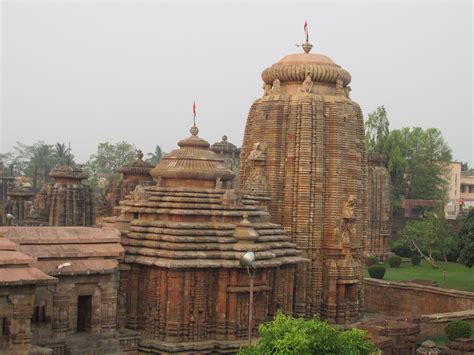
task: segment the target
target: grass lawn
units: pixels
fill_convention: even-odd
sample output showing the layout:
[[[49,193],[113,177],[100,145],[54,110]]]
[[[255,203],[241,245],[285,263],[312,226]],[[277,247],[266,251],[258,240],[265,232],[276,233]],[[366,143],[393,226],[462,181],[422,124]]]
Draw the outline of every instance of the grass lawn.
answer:
[[[388,263],[384,263],[386,270],[385,275],[383,279],[389,281],[399,281],[415,279],[419,279],[436,281],[439,287],[474,292],[474,268],[469,268],[457,263],[449,262],[446,271],[446,285],[442,285],[442,275],[444,263],[439,262],[439,268],[437,269],[432,268],[424,259],[419,266],[413,266],[410,260],[404,258],[399,268],[391,268]],[[369,277],[368,273],[366,268],[364,276]]]

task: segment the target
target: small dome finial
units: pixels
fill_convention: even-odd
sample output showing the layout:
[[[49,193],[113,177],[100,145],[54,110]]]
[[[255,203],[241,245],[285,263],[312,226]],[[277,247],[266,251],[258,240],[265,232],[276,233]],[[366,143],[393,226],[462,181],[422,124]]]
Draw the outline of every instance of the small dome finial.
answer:
[[[197,136],[199,132],[199,130],[197,126],[195,125],[193,125],[190,129],[190,134],[191,132],[192,136]]]
[[[142,160],[144,155],[142,151],[140,150],[138,150],[137,153],[137,159]]]
[[[222,141],[226,142],[228,139],[229,138],[225,135],[222,136]]]

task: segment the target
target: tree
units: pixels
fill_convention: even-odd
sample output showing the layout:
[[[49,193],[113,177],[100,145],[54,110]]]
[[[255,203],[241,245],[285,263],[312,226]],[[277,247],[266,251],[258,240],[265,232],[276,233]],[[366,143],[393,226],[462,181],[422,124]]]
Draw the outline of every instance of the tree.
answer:
[[[402,237],[407,241],[410,246],[411,250],[417,253],[428,262],[430,263],[433,268],[437,268],[438,266],[436,262],[435,253],[440,252],[445,262],[445,268],[447,267],[448,255],[455,246],[456,242],[450,232],[444,216],[444,212],[440,210],[436,212],[429,212],[426,218],[418,221],[412,221],[408,222],[401,232]]]
[[[151,164],[156,166],[161,160],[163,156],[162,150],[160,146],[158,145],[156,145],[154,153],[150,153],[146,154],[150,157],[145,161]]]
[[[74,157],[72,153],[71,154],[71,149],[70,147],[66,147],[65,143],[57,143],[54,147],[54,155],[57,161],[57,165],[63,165],[74,164]]]
[[[384,106],[379,106],[373,113],[369,113],[367,122],[365,122],[366,134],[365,138],[366,142],[366,146],[368,153],[373,154],[385,154],[385,143],[388,137],[389,133],[389,123],[386,111]]]
[[[111,181],[119,178],[118,169],[128,162],[134,160],[137,153],[137,149],[134,145],[124,141],[123,141],[113,144],[107,142],[103,143],[99,143],[96,154],[91,155],[89,161],[85,164],[84,169],[89,175],[89,181],[93,186],[97,186],[101,178],[105,178],[108,184]]]
[[[460,261],[462,263],[467,266],[471,268],[474,264],[474,209],[470,209],[468,214],[464,218],[461,224],[459,235]]]
[[[239,353],[241,355],[263,355],[270,354],[274,355],[311,354],[336,354],[359,355],[371,354],[375,349],[374,345],[367,339],[367,332],[354,328],[345,331],[339,328],[332,327],[328,324],[317,319],[305,320],[302,318],[295,319],[278,312],[273,320],[259,327],[260,338],[257,344],[243,348]]]

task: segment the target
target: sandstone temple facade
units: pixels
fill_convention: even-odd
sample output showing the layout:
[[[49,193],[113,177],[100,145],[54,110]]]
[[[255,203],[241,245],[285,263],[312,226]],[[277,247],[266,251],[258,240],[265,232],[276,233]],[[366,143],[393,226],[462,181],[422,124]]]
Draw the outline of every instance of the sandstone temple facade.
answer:
[[[385,167],[385,157],[381,155],[368,155],[368,236],[366,244],[366,254],[376,256],[383,262],[387,259],[390,252],[391,213],[391,180],[389,172]]]
[[[152,185],[153,181],[150,171],[154,166],[144,161],[143,160],[143,152],[138,151],[136,159],[126,164],[116,171],[122,175],[120,180],[111,182],[106,195],[106,199],[110,204],[111,213],[114,214],[114,209],[118,206],[120,201],[122,200],[138,186]]]
[[[363,296],[363,249],[367,231],[367,170],[363,118],[360,106],[349,98],[351,75],[325,55],[311,53],[312,44],[304,43],[304,53],[289,55],[262,72],[264,95],[251,106],[246,125],[241,155],[240,187],[247,191],[256,190],[271,199],[266,202],[273,222],[281,224],[310,263],[302,267],[297,276],[294,292],[295,315],[309,317],[320,313],[324,319],[334,323],[346,323],[356,320],[361,316]]]
[[[198,137],[198,129],[194,126],[191,130],[192,136],[177,143],[180,148],[169,153],[150,173],[158,180],[156,186],[135,188],[131,198],[121,202],[121,216],[105,219],[106,223],[118,226],[122,233],[122,244],[125,249],[125,264],[121,273],[120,292],[124,295],[126,307],[123,325],[141,332],[140,350],[148,352],[168,353],[181,352],[236,352],[247,338],[249,306],[249,277],[246,270],[239,266],[239,259],[247,250],[256,251],[255,293],[253,313],[254,325],[252,332],[255,336],[259,324],[269,320],[279,309],[292,314],[295,295],[290,291],[294,289],[296,265],[305,261],[279,225],[270,222],[269,214],[258,207],[259,201],[232,189],[234,175],[225,165],[224,159],[209,149],[209,143]]]

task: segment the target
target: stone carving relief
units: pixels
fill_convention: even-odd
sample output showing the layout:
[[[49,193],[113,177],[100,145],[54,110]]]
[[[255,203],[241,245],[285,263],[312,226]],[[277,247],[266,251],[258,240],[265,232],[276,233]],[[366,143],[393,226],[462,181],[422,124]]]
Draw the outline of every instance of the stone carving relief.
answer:
[[[342,252],[346,259],[352,259],[351,248],[351,242],[356,236],[355,211],[356,199],[354,195],[349,195],[347,200],[343,202],[342,217],[339,224],[340,225],[335,228],[336,240],[342,250]]]
[[[270,95],[272,91],[272,86],[268,84],[264,83],[262,87],[264,91],[264,93],[263,97]]]
[[[343,82],[339,77],[336,81],[336,93],[339,94],[343,94],[344,89],[343,86]]]
[[[277,95],[281,94],[281,86],[280,81],[278,78],[273,81],[272,89],[271,91],[273,95]]]
[[[311,93],[313,85],[313,81],[312,80],[311,75],[308,74],[302,84],[300,91],[307,94]]]
[[[132,195],[132,200],[136,202],[144,200],[148,200],[148,194],[145,189],[144,186],[140,185],[137,185],[133,191],[131,195]]]
[[[265,145],[259,142],[258,142],[253,145],[253,148],[249,155],[247,159],[250,160],[266,160],[266,151],[265,153],[266,148]]]

